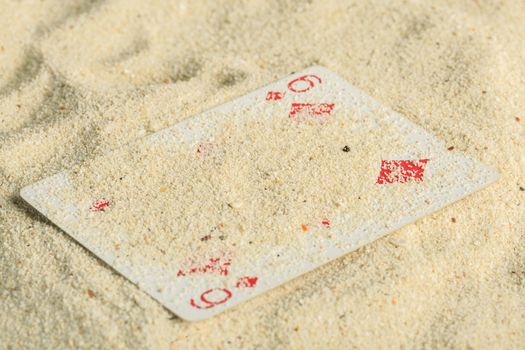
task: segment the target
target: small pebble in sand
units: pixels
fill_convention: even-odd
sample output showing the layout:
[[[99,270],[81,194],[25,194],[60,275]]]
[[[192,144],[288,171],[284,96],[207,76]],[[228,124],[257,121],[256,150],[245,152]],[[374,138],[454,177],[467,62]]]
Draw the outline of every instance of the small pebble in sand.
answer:
[[[454,223],[456,223],[456,219],[453,217],[452,219],[451,217],[451,222]]]
[[[94,298],[96,295],[94,291],[90,289],[88,289],[87,292],[89,298]]]
[[[450,151],[454,150],[454,146],[451,146],[446,149],[449,151]]]
[[[238,209],[242,207],[243,203],[239,201],[236,201],[228,204],[231,208],[236,209]]]
[[[349,152],[350,150],[349,146],[346,145],[342,148],[343,152]]]

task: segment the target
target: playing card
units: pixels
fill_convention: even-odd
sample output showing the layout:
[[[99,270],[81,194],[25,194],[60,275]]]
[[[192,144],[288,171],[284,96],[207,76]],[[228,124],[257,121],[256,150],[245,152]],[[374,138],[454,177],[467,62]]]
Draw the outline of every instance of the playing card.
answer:
[[[292,279],[441,208],[495,181],[498,174],[491,168],[448,149],[447,145],[400,115],[385,107],[325,68],[313,67],[141,139],[114,151],[26,187],[20,192],[23,198],[81,244],[183,319],[200,320],[209,317]]]

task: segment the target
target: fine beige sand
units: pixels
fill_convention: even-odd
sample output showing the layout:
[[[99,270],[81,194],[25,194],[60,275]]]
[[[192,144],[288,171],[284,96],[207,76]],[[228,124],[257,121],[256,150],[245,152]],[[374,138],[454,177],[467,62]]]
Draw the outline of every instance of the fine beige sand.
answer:
[[[138,0],[0,1],[0,349],[375,349],[386,348],[525,349],[525,3],[521,1],[323,1],[142,1]],[[22,187],[105,153],[131,141],[251,91],[294,72],[319,63],[445,141],[452,148],[497,169],[501,176],[495,184],[365,247],[270,292],[205,321],[194,323],[182,321],[79,245],[23,201],[18,194]]]

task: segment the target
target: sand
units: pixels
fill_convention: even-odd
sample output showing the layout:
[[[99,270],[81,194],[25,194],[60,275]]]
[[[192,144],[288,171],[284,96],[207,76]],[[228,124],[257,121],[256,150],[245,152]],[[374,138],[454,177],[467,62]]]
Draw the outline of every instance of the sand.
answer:
[[[119,1],[29,2],[2,1],[0,15],[0,300],[0,348],[15,349],[106,348],[110,349],[277,348],[441,348],[508,349],[525,347],[525,99],[525,4],[520,2],[442,1],[431,4],[417,1],[312,1],[266,2],[186,1],[172,2]],[[203,322],[188,323],[178,319],[142,291],[102,263],[21,200],[18,194],[22,187],[222,103],[291,73],[319,63],[447,142],[453,148],[496,168],[502,176],[496,184],[340,259],[249,302]]]

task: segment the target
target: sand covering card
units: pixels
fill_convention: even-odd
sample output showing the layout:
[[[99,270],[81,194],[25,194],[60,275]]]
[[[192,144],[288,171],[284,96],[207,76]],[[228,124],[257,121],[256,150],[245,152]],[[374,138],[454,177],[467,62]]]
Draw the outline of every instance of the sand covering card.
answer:
[[[374,240],[471,193],[496,180],[498,173],[480,163],[448,150],[442,142],[398,114],[386,108],[325,68],[312,67],[266,87],[134,142],[122,148],[24,188],[21,192],[22,197],[80,243],[179,316],[188,320],[204,319],[264,292]]]

